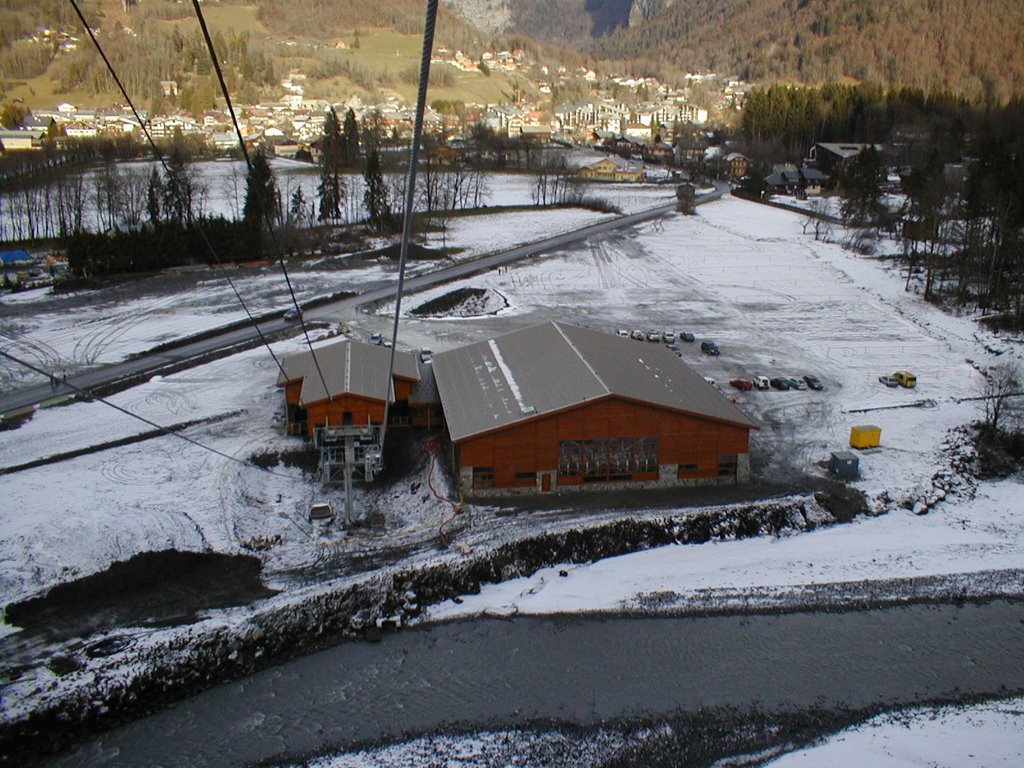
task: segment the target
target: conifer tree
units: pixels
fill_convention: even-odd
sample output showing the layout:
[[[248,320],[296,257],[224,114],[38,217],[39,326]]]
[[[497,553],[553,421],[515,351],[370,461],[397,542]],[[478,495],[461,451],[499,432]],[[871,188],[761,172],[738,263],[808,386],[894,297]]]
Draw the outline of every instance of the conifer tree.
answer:
[[[319,221],[333,221],[341,218],[341,211],[345,195],[344,179],[341,172],[344,162],[344,147],[339,123],[335,112],[332,108],[327,111],[324,128],[320,175],[320,181],[317,191],[319,202]]]
[[[156,225],[161,219],[161,200],[164,194],[163,184],[155,166],[151,172],[148,184],[146,206],[149,219],[151,224]]]
[[[166,217],[182,225],[188,222],[193,215],[194,188],[189,160],[185,149],[181,140],[175,140],[167,160],[166,177],[163,187],[163,212]]]
[[[349,108],[346,114],[342,133],[343,153],[343,160],[346,167],[358,167],[360,158],[360,144],[358,123],[353,109]]]
[[[260,151],[253,156],[251,169],[246,179],[246,194],[243,209],[243,220],[252,225],[254,229],[261,232],[273,225],[277,219],[280,209],[280,204],[275,177],[264,152]]]
[[[374,148],[369,155],[363,172],[365,185],[364,202],[370,224],[378,233],[383,231],[389,226],[391,218],[390,204],[387,190],[381,169],[378,151]]]

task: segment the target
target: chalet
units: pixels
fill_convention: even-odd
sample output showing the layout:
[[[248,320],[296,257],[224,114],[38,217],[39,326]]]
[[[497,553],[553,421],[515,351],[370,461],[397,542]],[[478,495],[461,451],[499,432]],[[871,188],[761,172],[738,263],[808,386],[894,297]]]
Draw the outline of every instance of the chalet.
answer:
[[[3,150],[8,151],[26,150],[39,149],[42,145],[42,140],[46,135],[46,131],[42,130],[12,130],[0,129],[0,146]]]
[[[655,142],[645,146],[643,156],[645,161],[656,163],[671,163],[674,153],[672,146],[663,142]]]
[[[645,141],[636,138],[623,135],[616,135],[610,139],[605,139],[603,143],[604,147],[620,156],[625,158],[632,157],[641,157],[646,147]]]
[[[524,124],[521,128],[520,136],[524,141],[528,141],[537,144],[546,144],[550,142],[551,138],[551,129],[549,125]]]
[[[817,169],[805,167],[798,168],[794,165],[788,164],[778,164],[773,167],[773,172],[765,178],[766,194],[784,194],[804,198],[821,194],[824,182],[828,180],[827,176]]]
[[[749,432],[758,426],[665,346],[649,345],[560,322],[548,322],[435,355],[432,365],[451,443],[452,463],[460,491],[472,495],[553,491],[561,489],[673,486],[746,482],[749,478]]]
[[[580,168],[579,173],[582,178],[601,181],[620,181],[637,182],[643,179],[643,165],[631,162],[616,156],[609,156],[594,163]]]
[[[284,138],[272,142],[271,147],[274,155],[280,157],[291,159],[295,158],[301,148],[299,142]]]
[[[102,121],[102,132],[107,135],[120,136],[133,133],[140,130],[140,122],[133,117],[119,115],[106,117]]]
[[[153,118],[150,127],[150,132],[153,138],[171,138],[177,133],[184,135],[197,134],[202,130],[197,121],[190,117],[182,115]]]
[[[749,170],[751,163],[750,159],[741,153],[733,152],[724,156],[723,160],[726,163],[731,179],[738,180],[746,176]]]
[[[94,138],[98,135],[98,129],[96,125],[82,121],[73,121],[68,123],[64,127],[64,133],[69,138],[75,138],[79,139]]]
[[[884,147],[876,144],[844,142],[846,143],[816,143],[810,150],[807,162],[825,173],[833,174],[844,169],[862,152],[869,147],[881,152]]]
[[[28,115],[23,120],[21,128],[24,130],[40,130],[48,133],[55,123],[54,117],[47,115]]]
[[[393,423],[408,423],[408,403],[412,387],[421,378],[415,357],[409,352],[395,351],[395,369],[391,389],[388,384],[391,349],[346,339],[283,359],[277,383],[284,391],[288,431],[315,439],[322,428],[382,424],[390,388],[392,408],[390,414]]]

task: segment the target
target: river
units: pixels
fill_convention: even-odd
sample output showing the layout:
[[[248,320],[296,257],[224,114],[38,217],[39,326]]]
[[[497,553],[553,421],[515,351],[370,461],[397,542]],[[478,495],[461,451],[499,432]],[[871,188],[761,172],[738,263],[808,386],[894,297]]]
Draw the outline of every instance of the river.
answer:
[[[167,710],[105,734],[49,764],[59,766],[238,765],[267,758],[344,748],[348,743],[432,732],[445,725],[505,727],[540,719],[590,726],[609,719],[664,716],[706,708],[793,710],[815,706],[862,708],[955,699],[968,695],[1007,695],[1024,690],[1024,603],[998,600],[983,604],[933,604],[858,611],[710,617],[589,617],[585,616],[492,618],[422,627],[387,636],[380,642],[343,644],[211,690]]]

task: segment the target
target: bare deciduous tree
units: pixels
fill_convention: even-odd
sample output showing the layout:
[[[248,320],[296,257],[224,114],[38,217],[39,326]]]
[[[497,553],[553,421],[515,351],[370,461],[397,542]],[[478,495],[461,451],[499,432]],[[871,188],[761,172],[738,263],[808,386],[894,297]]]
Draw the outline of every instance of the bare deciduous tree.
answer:
[[[1019,429],[1021,416],[1024,415],[1024,393],[1021,389],[1021,377],[1019,369],[1015,365],[1007,363],[995,366],[988,371],[982,386],[982,412],[984,429],[991,435],[996,435],[1011,421]]]

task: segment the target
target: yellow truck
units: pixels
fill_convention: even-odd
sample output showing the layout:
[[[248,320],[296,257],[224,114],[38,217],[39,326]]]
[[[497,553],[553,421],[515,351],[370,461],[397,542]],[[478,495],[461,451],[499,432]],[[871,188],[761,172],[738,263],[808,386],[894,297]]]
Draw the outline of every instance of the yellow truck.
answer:
[[[908,388],[914,388],[916,385],[916,375],[908,371],[902,370],[894,372],[893,377],[901,387]]]

